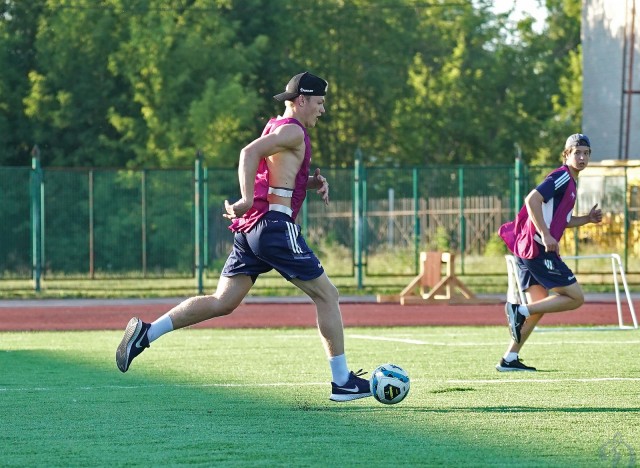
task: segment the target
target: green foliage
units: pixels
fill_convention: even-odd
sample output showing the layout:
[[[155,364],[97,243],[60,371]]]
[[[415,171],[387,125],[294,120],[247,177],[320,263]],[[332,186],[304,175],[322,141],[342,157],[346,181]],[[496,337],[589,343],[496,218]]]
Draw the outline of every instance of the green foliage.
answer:
[[[473,2],[417,2],[413,0],[319,0],[301,8],[296,0],[193,0],[185,3],[160,0],[73,0],[25,1],[7,0],[0,7],[0,153],[0,165],[24,164],[35,142],[42,148],[44,166],[159,167],[190,166],[198,149],[203,150],[209,166],[233,167],[240,149],[258,134],[268,116],[282,112],[282,106],[271,99],[294,73],[307,69],[326,77],[330,83],[327,112],[314,132],[314,163],[323,166],[348,167],[358,146],[365,153],[367,164],[504,163],[513,160],[515,142],[524,150],[525,160],[546,161],[555,155],[559,138],[580,123],[580,0],[547,0],[548,18],[544,32],[533,31],[530,17],[512,26],[503,15],[495,15],[488,0]],[[536,150],[530,148],[531,135],[536,135]]]
[[[0,231],[0,276],[6,276],[8,272],[29,277],[31,270],[32,235],[30,213],[31,206],[30,187],[30,168],[0,168],[0,218],[3,227]]]
[[[446,227],[442,226],[438,226],[436,230],[435,243],[435,250],[440,251],[446,252],[450,250],[451,242],[451,237],[449,232]]]
[[[485,248],[484,255],[487,257],[496,257],[505,255],[509,253],[505,243],[496,233],[488,241]]]

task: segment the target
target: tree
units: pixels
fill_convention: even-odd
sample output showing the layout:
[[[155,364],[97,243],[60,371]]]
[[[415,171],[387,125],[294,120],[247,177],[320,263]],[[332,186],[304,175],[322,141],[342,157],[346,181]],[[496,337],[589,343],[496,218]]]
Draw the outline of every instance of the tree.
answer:
[[[268,117],[282,112],[282,105],[271,99],[292,75],[306,69],[326,78],[330,84],[326,114],[313,131],[314,165],[341,167],[353,165],[353,155],[360,147],[368,164],[510,163],[516,147],[523,148],[526,161],[555,159],[559,136],[580,127],[580,0],[547,0],[548,24],[542,33],[534,31],[531,17],[512,25],[491,9],[491,0],[321,0],[305,3],[293,0],[40,0],[29,2],[4,1],[0,32],[0,146],[4,149],[0,163],[22,160],[35,142],[41,147],[45,165],[156,167],[191,166],[197,150],[203,150],[208,166],[228,167],[236,165],[239,149],[258,135]]]
[[[131,16],[128,23],[129,37],[111,58],[109,67],[113,74],[126,82],[131,92],[131,102],[128,108],[111,110],[110,120],[134,147],[136,164],[164,167],[191,164],[198,149],[202,149],[209,163],[215,165],[229,165],[236,161],[240,146],[251,134],[250,129],[257,107],[257,94],[245,84],[253,69],[252,61],[266,45],[264,36],[256,36],[248,46],[237,42],[238,26],[226,20],[223,14],[226,2],[195,1],[182,8],[163,9],[164,1],[152,0],[141,14]]]
[[[37,28],[37,21],[43,9],[44,0],[34,0],[29,2],[4,0],[0,5],[0,165],[20,165],[29,164],[31,149],[35,143],[30,127],[30,118],[24,114],[22,101],[27,94],[29,89],[27,74],[35,65],[36,59],[34,46]]]
[[[126,33],[116,14],[102,4],[79,3],[76,7],[61,0],[47,2],[37,23],[38,28],[34,45],[35,62],[28,74],[30,90],[24,101],[24,111],[30,122],[31,135],[41,147],[44,164],[75,166],[90,166],[121,165],[131,158],[132,150],[124,145],[118,145],[118,132],[110,123],[107,118],[109,108],[127,99],[121,92],[121,82],[108,71],[108,58]]]
[[[562,149],[562,143],[568,135],[581,131],[582,127],[582,51],[580,37],[581,11],[582,4],[581,0],[547,0],[546,4],[549,12],[548,19],[547,33],[541,39],[550,51],[550,61],[554,68],[545,72],[548,77],[556,86],[555,91],[551,96],[552,113],[543,123],[541,127],[541,135],[543,143],[531,159],[533,163],[553,165],[559,162]]]

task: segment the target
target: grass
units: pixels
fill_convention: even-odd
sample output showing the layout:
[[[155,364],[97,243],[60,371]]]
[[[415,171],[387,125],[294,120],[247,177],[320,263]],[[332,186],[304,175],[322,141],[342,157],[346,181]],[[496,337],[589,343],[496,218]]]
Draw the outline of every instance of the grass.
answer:
[[[85,275],[67,276],[60,274],[48,274],[41,280],[41,292],[34,291],[34,282],[27,278],[18,278],[11,271],[0,274],[0,299],[116,298],[186,297],[198,294],[198,286],[195,277],[165,278],[141,278],[141,272],[132,271],[119,277],[100,275],[94,280]],[[351,252],[347,249],[323,245],[316,248],[324,267],[342,295],[398,295],[415,276],[415,252],[407,250],[384,250],[363,258],[362,283],[359,288]],[[503,252],[491,256],[471,255],[457,255],[455,262],[456,275],[474,294],[504,294],[507,288],[506,268]],[[613,280],[610,259],[568,260],[568,265],[576,274],[585,291],[594,293],[613,292]],[[251,292],[254,296],[299,296],[303,293],[273,271],[260,277]],[[640,283],[640,265],[636,257],[631,257],[626,275],[629,286],[633,291]],[[215,291],[219,275],[218,271],[208,270],[203,280],[203,292],[208,293]],[[443,265],[442,274],[446,273]]]
[[[541,369],[536,373],[498,374],[493,367],[505,349],[508,335],[504,327],[408,327],[404,328],[348,328],[346,332],[349,364],[370,371],[379,364],[391,361],[404,367],[412,377],[412,389],[406,400],[395,406],[383,406],[370,398],[343,404],[328,402],[330,373],[315,329],[214,330],[190,328],[164,336],[134,362],[129,372],[121,375],[115,367],[114,354],[121,331],[0,333],[0,412],[2,419],[0,466],[106,466],[143,465],[270,466],[614,466],[631,465],[640,449],[638,331],[608,331],[541,328],[525,347],[526,362]]]
[[[79,277],[56,277],[44,279],[41,283],[41,292],[34,291],[34,282],[27,279],[0,279],[0,299],[114,298],[188,297],[198,293],[196,278],[102,278],[93,280]],[[329,276],[342,295],[398,295],[415,276],[409,275],[395,275],[365,276],[362,288],[358,288],[357,279],[353,276]],[[507,280],[505,272],[497,273],[490,269],[483,273],[476,273],[458,274],[458,278],[475,294],[504,294],[507,288]],[[302,292],[273,271],[260,277],[251,291],[251,295],[268,296],[301,296]],[[579,274],[578,278],[586,292],[613,292],[612,274],[610,273]],[[204,277],[203,285],[204,293],[215,292],[218,276]],[[640,282],[640,274],[627,274],[630,289],[635,290]],[[478,264],[473,271],[482,271],[482,265]]]

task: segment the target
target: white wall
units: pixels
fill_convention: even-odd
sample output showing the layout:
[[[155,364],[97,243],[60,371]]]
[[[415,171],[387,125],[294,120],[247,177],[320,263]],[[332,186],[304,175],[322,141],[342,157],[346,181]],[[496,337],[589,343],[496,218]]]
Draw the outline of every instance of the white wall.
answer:
[[[633,46],[630,42],[631,13],[634,0],[583,0],[582,23],[583,67],[583,131],[591,138],[593,154],[592,161],[599,161],[605,159],[624,159],[626,144],[627,95],[623,95],[623,73],[627,75],[627,88],[630,59],[629,52],[624,53],[625,23],[627,22],[628,47]],[[640,94],[632,94],[629,151],[628,159],[640,159]],[[632,81],[632,89],[640,92],[640,0],[636,0],[635,27],[634,61]]]

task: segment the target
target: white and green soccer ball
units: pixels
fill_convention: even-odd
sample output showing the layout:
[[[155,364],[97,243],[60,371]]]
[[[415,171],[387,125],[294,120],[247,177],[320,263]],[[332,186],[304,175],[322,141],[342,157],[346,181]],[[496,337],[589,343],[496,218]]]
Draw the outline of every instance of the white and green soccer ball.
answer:
[[[408,395],[410,388],[410,379],[408,373],[402,367],[389,363],[379,366],[374,370],[370,379],[370,386],[371,392],[374,398],[381,403],[386,404],[395,404],[400,402]]]

